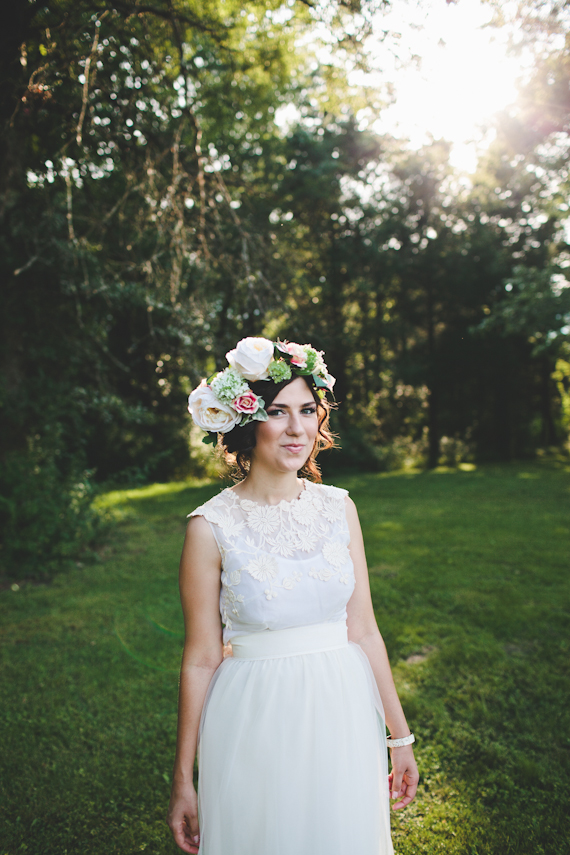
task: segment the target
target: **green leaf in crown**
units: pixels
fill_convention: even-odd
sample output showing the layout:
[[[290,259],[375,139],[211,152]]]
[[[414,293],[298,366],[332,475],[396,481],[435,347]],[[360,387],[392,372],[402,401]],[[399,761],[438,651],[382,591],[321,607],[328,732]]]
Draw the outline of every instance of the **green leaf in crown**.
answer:
[[[312,376],[315,384],[318,388],[328,388],[328,384],[321,376],[317,374],[313,374]]]

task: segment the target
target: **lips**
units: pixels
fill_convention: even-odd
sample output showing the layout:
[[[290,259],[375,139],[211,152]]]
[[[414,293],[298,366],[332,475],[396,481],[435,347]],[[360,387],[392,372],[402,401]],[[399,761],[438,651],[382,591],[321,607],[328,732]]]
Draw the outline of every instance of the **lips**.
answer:
[[[304,446],[305,445],[299,444],[290,444],[282,446],[284,447],[284,448],[292,453],[298,453],[303,450]]]

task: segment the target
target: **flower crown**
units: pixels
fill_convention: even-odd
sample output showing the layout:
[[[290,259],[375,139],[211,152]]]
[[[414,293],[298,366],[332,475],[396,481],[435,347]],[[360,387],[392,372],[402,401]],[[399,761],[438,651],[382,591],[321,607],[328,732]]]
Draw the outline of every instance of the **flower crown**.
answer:
[[[254,420],[264,421],[268,418],[263,398],[254,393],[248,383],[263,380],[271,380],[276,383],[289,379],[295,374],[311,380],[321,398],[334,387],[335,379],[328,373],[323,354],[308,344],[301,345],[293,342],[274,342],[262,337],[247,337],[238,342],[237,346],[226,354],[229,366],[205,380],[189,395],[188,409],[196,425],[209,433],[203,442],[215,442],[214,433],[227,433],[236,426],[242,426]]]

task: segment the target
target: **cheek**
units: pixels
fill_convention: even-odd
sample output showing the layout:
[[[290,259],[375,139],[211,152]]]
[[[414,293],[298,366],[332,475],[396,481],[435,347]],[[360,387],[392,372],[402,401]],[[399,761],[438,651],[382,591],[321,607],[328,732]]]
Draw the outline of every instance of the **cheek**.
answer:
[[[318,416],[315,415],[315,417],[311,419],[309,424],[307,425],[306,429],[308,437],[313,440],[316,439],[318,432]]]
[[[275,420],[270,418],[265,422],[259,422],[256,428],[255,434],[256,438],[256,445],[271,444],[275,439],[281,433],[281,429]]]

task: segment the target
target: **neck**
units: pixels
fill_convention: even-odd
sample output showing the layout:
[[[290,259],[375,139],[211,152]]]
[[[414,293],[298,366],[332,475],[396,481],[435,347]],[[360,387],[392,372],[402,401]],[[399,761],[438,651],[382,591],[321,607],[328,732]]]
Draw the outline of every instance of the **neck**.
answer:
[[[302,483],[295,471],[289,472],[276,471],[265,467],[260,463],[252,461],[249,473],[246,478],[239,486],[239,496],[264,504],[275,505],[283,500],[290,501],[298,496],[302,488]]]

